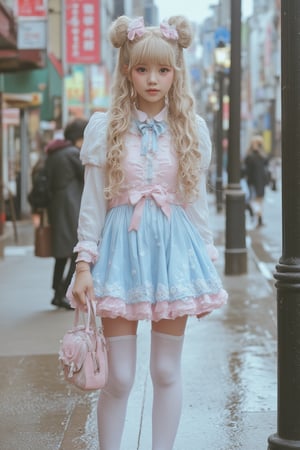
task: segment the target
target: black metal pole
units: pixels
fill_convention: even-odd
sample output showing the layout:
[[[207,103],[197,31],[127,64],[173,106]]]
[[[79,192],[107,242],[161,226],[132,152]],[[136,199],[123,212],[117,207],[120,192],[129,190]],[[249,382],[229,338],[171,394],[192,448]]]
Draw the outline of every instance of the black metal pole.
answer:
[[[226,224],[225,247],[225,275],[237,275],[247,273],[247,254],[245,232],[245,196],[240,184],[240,150],[241,96],[240,92],[241,88],[241,0],[231,0],[231,63],[229,88],[230,106],[228,141],[228,187],[226,191]]]
[[[268,437],[268,450],[277,450],[300,449],[300,126],[300,12],[300,0],[282,0],[281,5],[282,40],[281,47],[282,95],[282,243],[282,255],[277,266],[275,275],[277,291],[278,349],[278,396],[277,433]]]
[[[217,142],[216,175],[216,185],[215,183],[216,191],[216,206],[217,212],[221,212],[223,208],[223,108],[224,86],[224,74],[221,69],[218,72],[219,102],[219,106],[217,114]]]

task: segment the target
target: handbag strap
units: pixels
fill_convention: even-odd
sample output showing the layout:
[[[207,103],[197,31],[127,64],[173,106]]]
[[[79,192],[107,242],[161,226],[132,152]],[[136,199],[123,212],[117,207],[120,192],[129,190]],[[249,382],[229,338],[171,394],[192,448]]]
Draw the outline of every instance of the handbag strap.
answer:
[[[96,317],[96,306],[95,302],[89,299],[87,301],[88,313],[88,317],[86,325],[86,331],[91,330],[91,329],[95,331],[97,330]]]
[[[97,330],[96,311],[96,303],[89,298],[87,298],[87,313],[83,313],[83,317],[85,329],[86,332],[91,330],[95,331]],[[74,328],[76,328],[79,324],[79,316],[80,310],[79,308],[75,308],[74,323]],[[85,320],[86,315],[87,316],[87,320]],[[101,322],[101,326],[102,328],[102,324]]]

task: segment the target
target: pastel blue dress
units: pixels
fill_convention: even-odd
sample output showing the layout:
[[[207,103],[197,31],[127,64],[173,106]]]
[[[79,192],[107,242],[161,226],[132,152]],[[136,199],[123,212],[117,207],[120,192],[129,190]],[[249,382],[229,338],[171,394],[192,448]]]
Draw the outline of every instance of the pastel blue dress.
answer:
[[[152,119],[148,119],[146,114],[134,108],[132,125],[125,139],[124,172],[125,178],[118,196],[108,203],[103,194],[105,183],[106,132],[107,116],[103,113],[94,113],[86,129],[84,142],[80,156],[85,166],[85,186],[82,199],[78,231],[78,242],[74,250],[78,252],[78,260],[83,260],[91,263],[95,295],[97,303],[97,313],[102,317],[121,317],[131,320],[147,319],[156,321],[190,315],[201,317],[226,303],[227,296],[212,260],[217,256],[208,224],[208,211],[206,191],[206,175],[211,153],[210,140],[205,122],[198,116],[201,162],[199,197],[194,203],[183,205],[178,194],[177,178],[178,162],[166,119],[166,109]],[[76,307],[71,285],[68,295],[72,305]]]

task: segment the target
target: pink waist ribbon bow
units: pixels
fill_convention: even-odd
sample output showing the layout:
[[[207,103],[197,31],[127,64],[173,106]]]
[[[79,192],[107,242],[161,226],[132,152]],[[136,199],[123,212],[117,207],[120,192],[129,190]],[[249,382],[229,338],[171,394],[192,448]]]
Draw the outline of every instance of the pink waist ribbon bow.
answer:
[[[170,219],[171,213],[171,203],[176,204],[180,204],[176,200],[175,195],[170,193],[160,185],[153,185],[140,190],[131,190],[126,194],[120,196],[116,199],[110,202],[110,207],[115,207],[115,206],[128,203],[134,206],[134,209],[130,225],[127,231],[138,230],[143,212],[144,206],[147,199],[152,199],[161,209],[167,218]]]

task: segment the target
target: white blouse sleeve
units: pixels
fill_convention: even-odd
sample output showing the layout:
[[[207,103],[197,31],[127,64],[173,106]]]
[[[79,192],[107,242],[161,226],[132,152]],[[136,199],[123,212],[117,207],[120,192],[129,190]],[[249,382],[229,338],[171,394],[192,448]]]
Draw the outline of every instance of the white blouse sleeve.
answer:
[[[78,241],[73,252],[78,252],[77,261],[85,261],[93,264],[97,259],[98,255],[98,246],[100,242],[102,229],[104,224],[107,208],[107,203],[104,197],[105,177],[106,138],[106,119],[104,113],[95,113],[91,118],[85,130],[84,140],[80,154],[80,158],[85,166],[85,177],[78,224]]]
[[[106,159],[106,144],[107,122],[107,114],[100,112],[95,112],[91,117],[85,129],[84,134],[84,138],[82,146],[80,153],[80,159],[84,165],[89,164],[100,166],[104,166]]]
[[[198,116],[197,117],[200,140],[200,144],[201,160],[199,186],[198,184],[199,195],[196,200],[196,201],[186,207],[186,213],[194,225],[198,230],[207,247],[208,252],[212,260],[216,260],[218,256],[217,250],[214,246],[213,239],[213,235],[209,223],[209,214],[207,194],[207,174],[211,159],[212,147],[208,129],[204,120]]]

